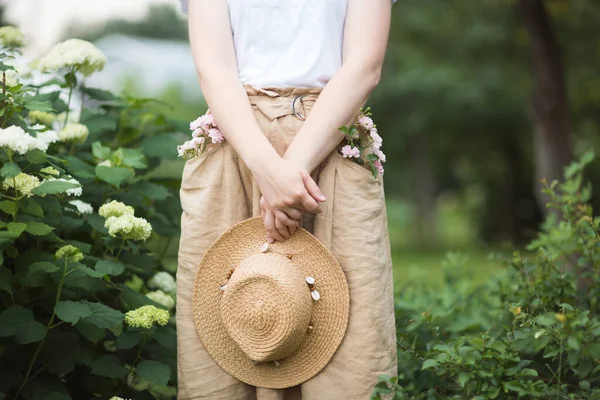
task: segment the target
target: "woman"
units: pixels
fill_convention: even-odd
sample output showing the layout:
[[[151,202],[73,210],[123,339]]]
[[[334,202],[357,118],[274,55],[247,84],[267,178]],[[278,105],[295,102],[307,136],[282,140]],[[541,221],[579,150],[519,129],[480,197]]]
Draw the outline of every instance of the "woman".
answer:
[[[374,180],[372,172],[338,153],[345,138],[338,128],[352,122],[379,80],[390,26],[391,0],[191,0],[181,0],[184,11],[188,13],[190,41],[202,91],[225,141],[186,163],[181,190],[182,208],[182,235],[179,253],[177,318],[179,399],[368,399],[380,374],[396,375],[395,333],[391,263],[381,176]],[[263,215],[269,241],[283,241],[291,236],[299,225],[309,230],[329,248],[344,268],[350,288],[351,302],[348,330],[339,349],[327,367],[315,377],[298,387],[280,391],[251,387],[230,376],[217,365],[204,350],[195,330],[191,305],[192,287],[197,266],[208,246],[235,223],[257,215]]]

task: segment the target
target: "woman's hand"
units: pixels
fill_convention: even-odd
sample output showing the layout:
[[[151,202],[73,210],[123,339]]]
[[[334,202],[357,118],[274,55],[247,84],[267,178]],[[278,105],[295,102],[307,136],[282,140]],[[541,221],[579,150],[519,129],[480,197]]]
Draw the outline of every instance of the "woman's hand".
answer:
[[[319,203],[327,200],[308,172],[292,162],[279,157],[256,168],[252,168],[255,179],[263,196],[260,206],[270,242],[277,240],[282,242],[293,234],[298,225],[304,211],[315,213],[321,213]]]

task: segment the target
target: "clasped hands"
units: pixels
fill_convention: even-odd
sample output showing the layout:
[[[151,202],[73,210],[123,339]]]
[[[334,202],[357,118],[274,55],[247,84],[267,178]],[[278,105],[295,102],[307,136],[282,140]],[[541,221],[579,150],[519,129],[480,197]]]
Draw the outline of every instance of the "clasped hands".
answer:
[[[253,174],[262,194],[260,201],[261,213],[267,233],[267,240],[272,243],[276,241],[283,242],[294,234],[300,223],[304,212],[318,213],[323,212],[318,204],[327,200],[306,169],[301,167],[297,163],[283,158],[278,157],[260,171]]]

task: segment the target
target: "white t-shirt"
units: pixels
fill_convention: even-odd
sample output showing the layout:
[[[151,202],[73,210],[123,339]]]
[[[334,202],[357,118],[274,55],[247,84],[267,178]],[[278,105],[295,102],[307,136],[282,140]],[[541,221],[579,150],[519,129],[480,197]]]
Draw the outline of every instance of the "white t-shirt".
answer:
[[[227,0],[238,66],[239,76],[242,83],[261,88],[270,87],[324,87],[342,65],[342,52],[344,25],[346,16],[347,0]],[[182,10],[187,13],[188,0],[181,0]]]

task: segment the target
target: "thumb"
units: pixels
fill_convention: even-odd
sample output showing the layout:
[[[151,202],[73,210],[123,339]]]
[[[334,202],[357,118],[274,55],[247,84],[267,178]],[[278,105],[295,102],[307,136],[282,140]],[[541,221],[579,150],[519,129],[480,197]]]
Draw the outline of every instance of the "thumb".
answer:
[[[316,201],[321,202],[326,202],[326,197],[325,197],[316,183],[312,178],[306,171],[302,171],[302,176],[305,187],[308,192]]]

